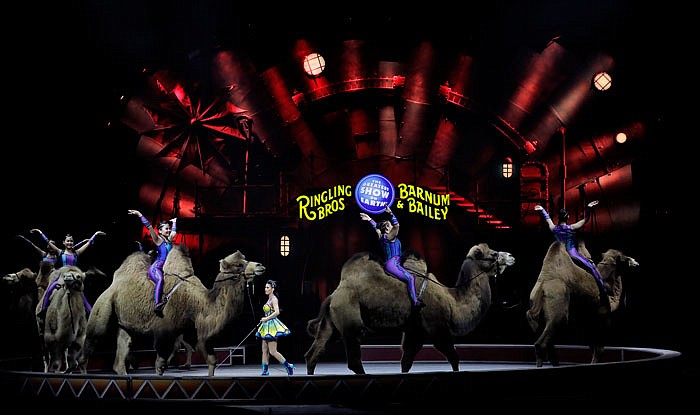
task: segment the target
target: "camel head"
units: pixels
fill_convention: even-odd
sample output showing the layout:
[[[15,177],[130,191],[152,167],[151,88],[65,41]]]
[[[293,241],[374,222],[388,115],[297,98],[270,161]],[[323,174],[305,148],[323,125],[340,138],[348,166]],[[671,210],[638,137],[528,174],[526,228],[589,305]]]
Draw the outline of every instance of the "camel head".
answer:
[[[59,276],[66,288],[72,291],[82,291],[84,287],[85,273],[78,268],[74,266],[66,266],[68,267],[63,267],[58,270]]]
[[[235,252],[220,260],[220,274],[234,274],[241,275],[245,278],[246,282],[250,282],[257,276],[264,274],[265,270],[265,266],[257,262],[247,261],[242,253],[238,250]]]
[[[499,267],[498,274],[502,274],[506,267],[511,266],[515,264],[515,258],[511,253],[503,251],[498,251],[498,257],[497,262]]]
[[[16,273],[7,274],[3,276],[3,280],[9,284],[16,284],[22,281],[36,281],[36,274],[28,268],[24,268]]]
[[[626,267],[636,267],[640,265],[635,259],[624,254],[620,251],[615,249],[609,249],[603,253],[601,261],[596,265],[604,281],[609,282],[620,277],[621,271]]]
[[[497,273],[500,274],[504,271],[507,266],[512,266],[515,262],[514,256],[508,252],[492,250],[486,243],[481,243],[472,247],[467,254],[467,258],[479,261],[491,262],[492,264],[497,265]],[[493,265],[489,266],[493,268]]]
[[[600,261],[599,266],[613,265],[618,266],[622,266],[635,267],[640,265],[635,259],[624,254],[620,251],[615,249],[608,249],[602,256],[602,260]]]

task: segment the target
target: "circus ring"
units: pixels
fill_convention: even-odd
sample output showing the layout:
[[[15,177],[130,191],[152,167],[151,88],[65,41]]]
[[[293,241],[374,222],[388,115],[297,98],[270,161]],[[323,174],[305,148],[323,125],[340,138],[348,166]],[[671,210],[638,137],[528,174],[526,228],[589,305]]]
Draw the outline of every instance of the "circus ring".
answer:
[[[445,405],[466,400],[483,403],[509,401],[558,400],[597,401],[611,393],[617,399],[672,399],[678,386],[674,376],[681,353],[672,350],[628,347],[606,347],[601,364],[590,364],[590,349],[582,346],[558,346],[561,364],[556,367],[546,364],[538,369],[535,365],[534,351],[532,345],[462,344],[456,346],[460,359],[460,371],[453,372],[441,354],[428,345],[419,354],[410,373],[400,373],[400,347],[395,345],[366,345],[361,348],[366,374],[358,375],[349,371],[344,362],[319,362],[314,375],[307,375],[305,365],[299,363],[293,376],[287,376],[281,367],[271,371],[271,376],[260,376],[260,362],[248,362],[231,348],[215,349],[220,362],[213,377],[207,377],[207,367],[193,355],[193,367],[189,370],[169,368],[164,376],[155,375],[152,365],[153,351],[140,351],[141,362],[127,377],[110,374],[111,356],[107,355],[92,360],[87,374],[52,374],[25,370],[30,363],[22,359],[2,361],[2,391],[12,400],[55,408],[64,405],[90,405],[114,409],[122,406],[144,408],[155,405],[185,410],[194,404],[216,412],[216,408],[236,408],[274,406],[279,409],[288,406],[298,407],[321,405],[354,408],[397,408]],[[620,384],[629,395],[621,395]]]

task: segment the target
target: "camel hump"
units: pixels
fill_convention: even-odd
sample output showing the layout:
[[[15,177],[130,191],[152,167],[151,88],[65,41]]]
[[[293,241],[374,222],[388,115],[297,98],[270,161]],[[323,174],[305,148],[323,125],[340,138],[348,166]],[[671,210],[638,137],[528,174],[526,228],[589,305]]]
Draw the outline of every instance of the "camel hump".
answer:
[[[592,260],[592,256],[588,250],[586,246],[584,241],[580,238],[577,242],[577,251],[584,257],[590,260]]]
[[[364,251],[353,254],[344,264],[341,269],[341,280],[348,278],[354,278],[362,276],[370,269],[372,269],[371,275],[377,271],[383,269],[383,266],[378,256],[370,252]]]
[[[378,275],[383,275],[391,277],[385,270],[384,263],[386,262],[380,257],[372,252],[364,251],[355,254],[346,261],[341,270],[341,280],[349,278],[366,277],[375,277]],[[401,258],[402,266],[413,275],[424,277],[427,275],[427,265],[422,257],[417,252],[408,250],[403,253]]]
[[[565,245],[561,242],[557,241],[555,241],[551,243],[545,256],[545,260],[550,257],[563,254],[568,255],[566,251]]]
[[[179,245],[174,245],[166,258],[163,268],[164,274],[172,274],[182,276],[186,276],[194,274],[193,266],[189,254],[188,250],[186,247]]]

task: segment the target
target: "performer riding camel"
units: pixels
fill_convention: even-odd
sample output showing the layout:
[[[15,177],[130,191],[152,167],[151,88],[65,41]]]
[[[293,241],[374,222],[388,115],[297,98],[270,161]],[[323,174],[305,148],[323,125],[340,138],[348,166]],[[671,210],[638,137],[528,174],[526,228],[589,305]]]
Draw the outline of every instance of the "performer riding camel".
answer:
[[[397,236],[399,231],[399,222],[388,205],[385,210],[390,215],[390,219],[377,223],[366,213],[360,213],[361,220],[368,221],[372,225],[376,232],[381,244],[385,259],[384,269],[391,275],[407,284],[409,297],[412,302],[414,310],[420,310],[425,305],[421,298],[416,295],[415,282],[414,276],[401,266],[401,256],[402,252],[401,243]]]
[[[558,225],[554,224],[546,210],[540,205],[535,205],[534,210],[541,211],[543,216],[554,235],[557,241],[564,243],[567,251],[574,261],[583,265],[585,269],[593,275],[599,288],[602,298],[607,298],[607,292],[604,282],[592,260],[580,254],[577,249],[577,244],[575,231],[583,227],[589,220],[592,212],[592,208],[600,202],[596,200],[587,204],[584,218],[570,225],[567,223],[570,216],[569,212],[565,209],[559,210]]]

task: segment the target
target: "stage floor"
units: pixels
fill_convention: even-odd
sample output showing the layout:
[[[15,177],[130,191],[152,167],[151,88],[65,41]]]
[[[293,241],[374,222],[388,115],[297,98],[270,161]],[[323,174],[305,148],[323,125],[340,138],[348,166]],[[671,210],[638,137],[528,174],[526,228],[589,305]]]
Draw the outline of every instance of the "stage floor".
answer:
[[[279,363],[270,364],[270,376],[260,376],[260,362],[235,363],[225,358],[210,378],[205,365],[197,365],[190,369],[168,368],[164,376],[157,376],[152,366],[130,371],[127,376],[118,376],[104,370],[91,370],[86,374],[51,374],[19,370],[2,370],[2,389],[11,399],[49,407],[81,405],[95,409],[148,410],[156,405],[171,414],[203,409],[209,414],[226,413],[347,413],[363,414],[403,412],[420,407],[449,407],[456,402],[468,401],[472,404],[491,405],[495,402],[526,402],[552,400],[568,400],[597,404],[608,399],[616,403],[631,399],[647,402],[676,401],[683,398],[683,379],[677,378],[680,353],[661,349],[611,347],[606,349],[605,362],[593,365],[589,363],[590,353],[585,346],[559,346],[562,364],[555,367],[548,364],[536,368],[530,345],[458,345],[459,355],[471,357],[460,361],[459,371],[454,372],[446,361],[427,347],[408,373],[402,373],[397,355],[400,351],[397,345],[363,347],[363,363],[366,373],[359,376],[348,369],[346,362],[319,362],[313,375],[307,375],[305,362],[295,362],[295,373],[290,377]]]
[[[537,369],[534,363],[522,363],[472,362],[464,361],[460,363],[459,372],[527,370]],[[261,370],[261,364],[248,364],[244,365],[221,365],[215,371],[215,377],[249,377],[260,376]],[[400,361],[390,362],[362,362],[367,375],[376,375],[401,374]],[[313,376],[335,376],[356,375],[347,366],[346,362],[335,362],[331,363],[318,363]],[[452,372],[449,362],[439,362],[419,361],[414,363],[409,374]],[[189,369],[169,368],[164,376],[181,378],[194,377],[206,377],[208,373],[207,367],[199,365]],[[284,367],[276,362],[269,365],[270,377],[288,377]],[[294,363],[295,368],[293,376],[305,376],[307,372],[307,366],[303,363]],[[129,373],[135,376],[152,375],[156,373],[153,368],[137,369]],[[565,363],[562,367],[571,364]]]

